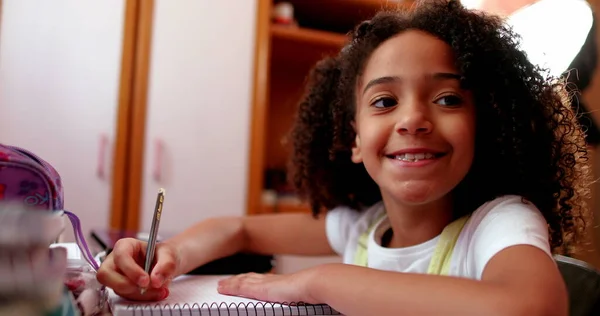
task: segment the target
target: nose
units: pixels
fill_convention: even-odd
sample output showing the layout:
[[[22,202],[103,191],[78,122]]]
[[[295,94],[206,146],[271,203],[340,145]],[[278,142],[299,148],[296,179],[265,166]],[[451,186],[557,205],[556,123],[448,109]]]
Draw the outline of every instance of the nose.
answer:
[[[433,124],[428,110],[425,106],[417,104],[405,104],[397,114],[397,121],[395,129],[399,134],[409,134],[413,135],[420,134],[426,134],[431,132],[433,128]]]

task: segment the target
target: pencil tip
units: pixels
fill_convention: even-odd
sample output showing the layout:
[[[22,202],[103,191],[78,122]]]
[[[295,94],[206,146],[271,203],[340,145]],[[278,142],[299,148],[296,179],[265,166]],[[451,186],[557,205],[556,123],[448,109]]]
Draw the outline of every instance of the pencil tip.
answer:
[[[158,191],[159,194],[163,194],[164,196],[165,192],[165,189],[164,188],[160,188]]]

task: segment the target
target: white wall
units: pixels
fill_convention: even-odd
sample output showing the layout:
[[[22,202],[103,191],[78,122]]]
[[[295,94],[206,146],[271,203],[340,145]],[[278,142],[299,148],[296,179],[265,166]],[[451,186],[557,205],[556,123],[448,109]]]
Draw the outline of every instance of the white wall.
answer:
[[[65,207],[80,216],[86,235],[91,227],[107,227],[110,201],[110,179],[96,177],[100,137],[105,134],[109,142],[106,154],[105,169],[110,177],[111,168],[111,148],[113,143],[118,96],[124,10],[124,0],[83,1],[77,0],[3,0],[0,32],[0,142],[23,147],[31,150],[52,164],[62,176],[65,193]],[[72,240],[70,228],[66,240]]]

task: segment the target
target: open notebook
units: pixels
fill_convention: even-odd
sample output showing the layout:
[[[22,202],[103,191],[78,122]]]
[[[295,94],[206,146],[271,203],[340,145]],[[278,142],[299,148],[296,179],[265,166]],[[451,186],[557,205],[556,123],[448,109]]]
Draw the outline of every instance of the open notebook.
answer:
[[[198,275],[194,276],[181,276],[172,281],[170,288],[170,294],[167,299],[157,302],[132,302],[119,297],[110,291],[111,308],[114,316],[125,316],[134,315],[138,316],[151,315],[212,316],[222,315],[235,316],[273,316],[306,315],[314,316],[327,315],[341,315],[336,311],[326,305],[279,304],[219,294],[217,290],[218,280],[229,276],[219,276]]]

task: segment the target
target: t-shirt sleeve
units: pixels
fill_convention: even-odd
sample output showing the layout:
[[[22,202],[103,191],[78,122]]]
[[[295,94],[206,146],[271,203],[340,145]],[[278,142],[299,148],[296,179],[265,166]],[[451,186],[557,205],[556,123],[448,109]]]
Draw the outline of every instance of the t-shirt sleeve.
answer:
[[[539,248],[550,256],[552,256],[549,242],[548,225],[540,211],[531,203],[523,203],[520,197],[516,197],[504,201],[490,208],[486,214],[481,214],[480,222],[477,226],[473,234],[470,247],[472,256],[471,259],[476,277],[481,279],[485,267],[491,258],[502,250],[515,245],[530,245]]]
[[[351,229],[360,215],[357,211],[344,207],[338,207],[331,210],[329,210],[326,216],[326,234],[330,245],[335,252],[340,255],[343,255],[348,242]]]

